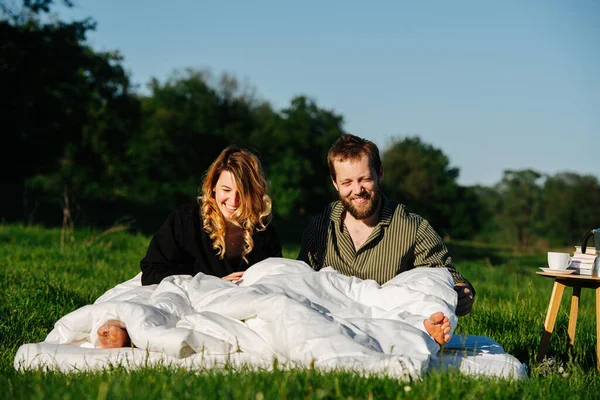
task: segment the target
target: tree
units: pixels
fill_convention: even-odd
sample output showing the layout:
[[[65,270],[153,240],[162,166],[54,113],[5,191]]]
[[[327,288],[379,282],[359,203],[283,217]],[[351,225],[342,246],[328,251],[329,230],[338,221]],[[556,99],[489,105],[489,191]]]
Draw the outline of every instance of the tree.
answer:
[[[547,178],[543,186],[541,196],[542,222],[542,231],[552,245],[559,246],[580,244],[581,239],[588,230],[600,227],[600,213],[598,209],[600,202],[600,184],[597,177],[590,175],[581,175],[569,172],[563,172]]]
[[[73,210],[79,197],[118,190],[114,183],[122,165],[123,147],[137,122],[138,100],[130,94],[129,79],[120,64],[121,58],[117,52],[94,52],[85,43],[87,32],[95,28],[95,23],[90,19],[68,23],[58,22],[42,23],[37,14],[49,11],[52,0],[25,0],[19,14],[8,10],[3,2],[2,9],[11,18],[0,21],[0,78],[3,87],[0,112],[7,134],[1,164],[3,177],[12,182],[14,192],[23,192],[27,207],[40,201],[39,191],[62,201],[64,227],[72,226]],[[7,161],[14,157],[20,160],[15,166]]]
[[[29,20],[42,13],[48,13],[55,0],[23,0],[22,2],[18,1],[9,2],[5,0],[0,0],[0,16],[11,21],[16,24],[23,24],[25,20]],[[68,7],[72,7],[74,3],[70,0],[62,0],[61,3]]]
[[[322,211],[325,205],[335,197],[329,174],[327,163],[327,154],[330,147],[339,136],[344,132],[342,128],[343,118],[334,112],[320,108],[315,101],[303,96],[297,96],[291,100],[289,107],[285,108],[278,113],[271,112],[269,107],[263,106],[256,111],[260,127],[251,135],[251,140],[261,151],[267,167],[267,176],[270,181],[275,213],[284,217],[312,215]]]
[[[496,186],[501,198],[501,209],[498,217],[501,226],[508,231],[519,248],[526,249],[531,242],[534,236],[540,231],[539,226],[541,206],[541,189],[538,181],[542,178],[542,174],[530,169],[525,170],[505,170],[501,182]]]
[[[477,205],[473,192],[466,188],[461,188],[457,182],[459,172],[458,168],[451,167],[448,157],[439,149],[422,142],[419,137],[393,138],[383,153],[384,177],[383,187],[386,194],[404,204],[412,211],[424,216],[440,234],[460,238],[468,237],[472,235],[477,226],[476,212],[474,210]]]
[[[153,78],[149,84],[151,94],[142,99],[143,124],[140,133],[128,143],[128,161],[131,166],[135,180],[131,181],[132,195],[138,200],[144,202],[160,202],[171,207],[184,201],[189,201],[195,194],[209,165],[228,144],[236,144],[242,147],[250,147],[249,138],[257,126],[254,110],[256,106],[252,95],[231,75],[222,74],[217,81],[208,70],[186,69],[182,71],[175,71],[163,84]]]
[[[502,198],[496,187],[492,187],[480,185],[470,187],[479,205],[477,213],[478,228],[470,238],[486,242],[503,242],[509,240],[504,234],[500,228],[498,218],[502,209]]]

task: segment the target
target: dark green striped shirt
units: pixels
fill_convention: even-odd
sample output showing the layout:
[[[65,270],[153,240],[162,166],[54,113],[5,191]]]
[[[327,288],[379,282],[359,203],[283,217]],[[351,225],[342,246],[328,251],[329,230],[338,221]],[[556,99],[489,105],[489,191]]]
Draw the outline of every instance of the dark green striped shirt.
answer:
[[[340,201],[332,202],[323,213],[318,215],[311,220],[303,234],[302,245],[298,259],[305,261],[316,270],[329,266],[345,275],[358,277],[362,279],[372,279],[382,284],[388,281],[398,274],[417,267],[440,267],[447,268],[456,282],[469,282],[454,267],[446,246],[439,236],[424,218],[407,210],[404,205],[390,200],[382,196],[382,207],[380,221],[362,246],[356,251],[350,235],[343,222],[343,206]]]

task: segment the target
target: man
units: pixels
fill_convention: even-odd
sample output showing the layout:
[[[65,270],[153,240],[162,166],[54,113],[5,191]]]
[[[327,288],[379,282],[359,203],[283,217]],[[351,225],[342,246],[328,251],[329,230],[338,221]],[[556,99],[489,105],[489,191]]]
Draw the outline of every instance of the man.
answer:
[[[453,277],[458,298],[456,315],[463,316],[470,312],[474,301],[475,291],[469,281],[455,269],[447,249],[439,236],[424,218],[411,212],[403,205],[388,199],[382,194],[380,187],[385,173],[377,146],[372,142],[347,133],[340,137],[329,150],[328,163],[332,181],[340,200],[330,204],[323,213],[313,218],[304,231],[299,258],[316,270],[329,266],[346,275],[373,280],[383,284],[398,274],[417,267],[446,267]]]

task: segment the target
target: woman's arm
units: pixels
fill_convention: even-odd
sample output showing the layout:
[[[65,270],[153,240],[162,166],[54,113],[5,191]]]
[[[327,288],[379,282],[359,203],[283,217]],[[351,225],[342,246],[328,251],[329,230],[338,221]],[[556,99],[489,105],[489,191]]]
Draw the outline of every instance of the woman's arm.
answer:
[[[266,233],[267,238],[266,242],[265,253],[268,257],[282,257],[282,249],[280,241],[277,233],[272,223],[267,226]]]
[[[142,272],[142,285],[158,284],[164,278],[171,275],[186,274],[193,275],[193,264],[185,261],[185,253],[182,248],[181,243],[181,239],[184,235],[182,221],[181,217],[178,211],[173,211],[153,237],[147,250],[145,257],[141,260],[140,265]]]

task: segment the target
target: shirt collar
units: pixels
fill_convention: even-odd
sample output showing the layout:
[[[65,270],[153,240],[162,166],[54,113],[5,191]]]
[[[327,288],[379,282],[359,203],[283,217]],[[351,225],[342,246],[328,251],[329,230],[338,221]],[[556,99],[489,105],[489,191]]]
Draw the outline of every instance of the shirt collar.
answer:
[[[382,207],[381,212],[380,219],[377,225],[385,226],[389,226],[395,211],[396,206],[394,202],[388,200],[386,196],[382,194],[381,199]],[[343,222],[341,217],[344,211],[343,203],[339,200],[334,202],[330,216],[331,221],[338,224],[338,227],[342,232],[343,228]]]

